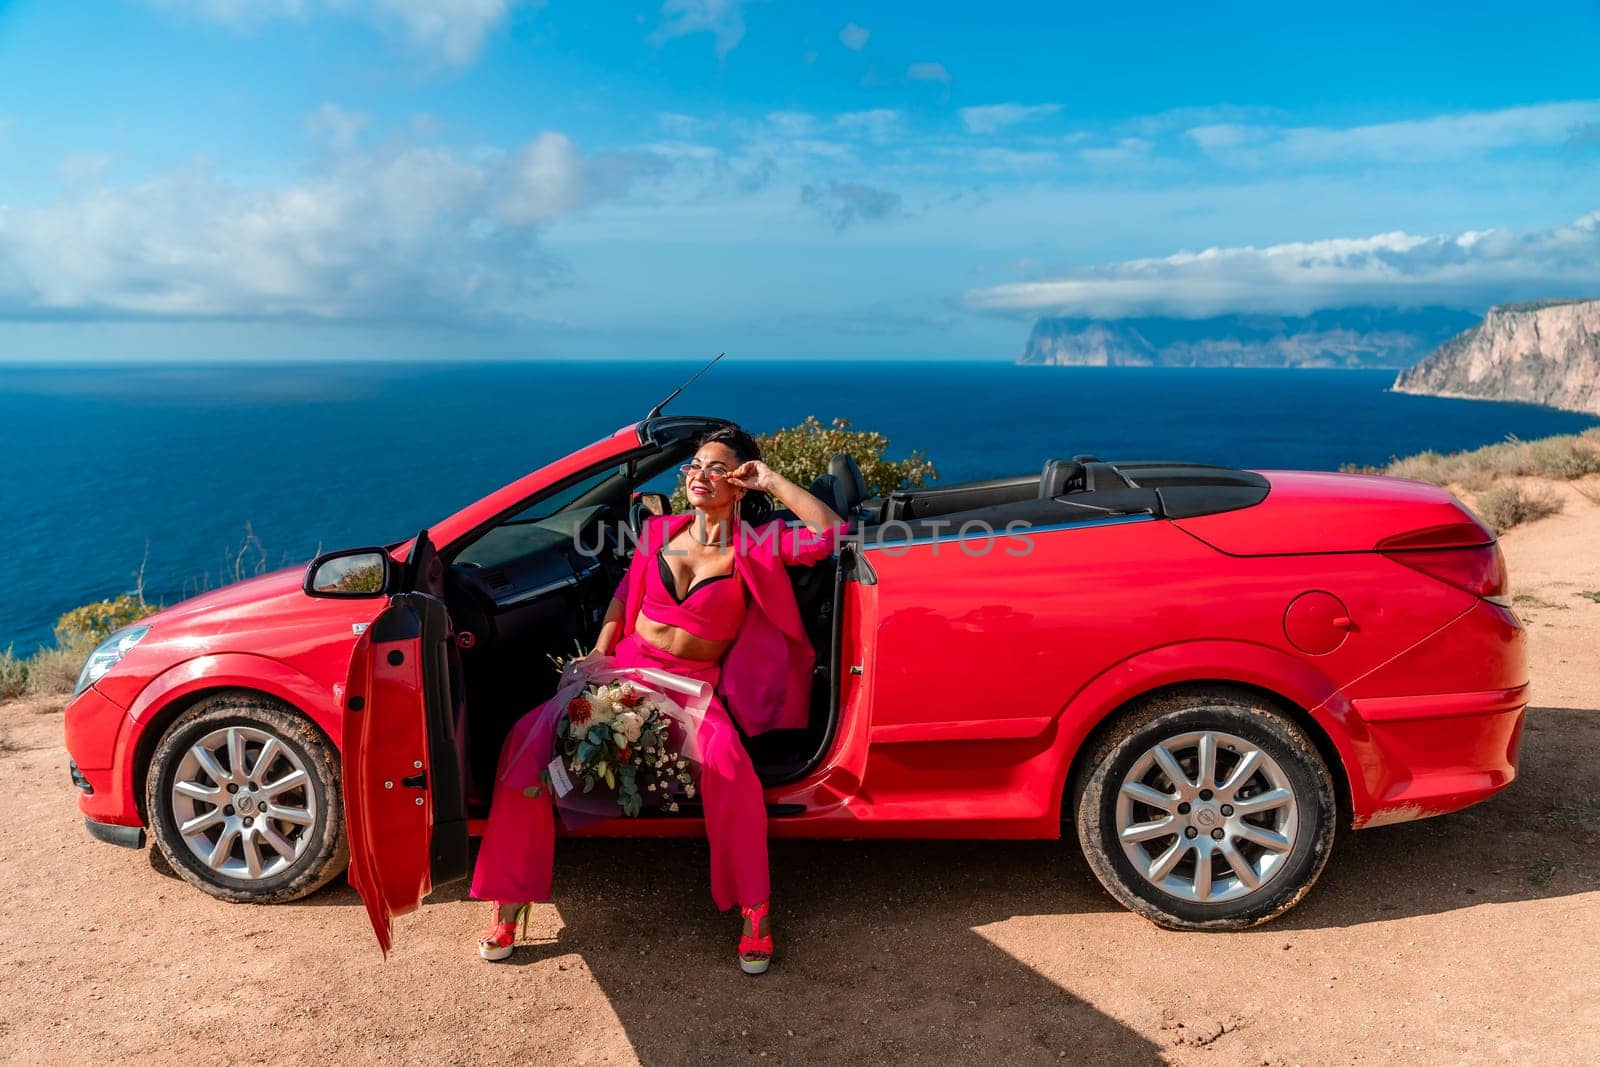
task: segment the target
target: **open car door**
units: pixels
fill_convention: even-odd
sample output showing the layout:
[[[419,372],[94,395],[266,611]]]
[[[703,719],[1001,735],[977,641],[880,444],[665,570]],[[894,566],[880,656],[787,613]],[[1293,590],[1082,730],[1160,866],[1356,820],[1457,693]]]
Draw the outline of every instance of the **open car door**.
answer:
[[[467,875],[468,837],[461,763],[456,741],[450,670],[451,623],[443,601],[425,592],[405,591],[392,596],[385,610],[373,621],[355,647],[345,688],[342,749],[344,802],[350,854],[349,881],[362,898],[385,957],[392,943],[394,916],[414,911],[434,888]]]

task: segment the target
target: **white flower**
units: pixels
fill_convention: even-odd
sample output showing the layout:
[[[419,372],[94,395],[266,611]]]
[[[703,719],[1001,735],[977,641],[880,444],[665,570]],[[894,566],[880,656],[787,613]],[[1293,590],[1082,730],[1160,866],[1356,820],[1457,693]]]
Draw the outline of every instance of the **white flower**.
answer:
[[[596,725],[609,724],[614,717],[614,702],[602,694],[588,691],[584,696],[590,708],[592,716],[590,726]]]
[[[613,723],[614,728],[623,734],[630,744],[637,742],[643,729],[644,723],[641,717],[635,711],[618,706],[619,712]]]

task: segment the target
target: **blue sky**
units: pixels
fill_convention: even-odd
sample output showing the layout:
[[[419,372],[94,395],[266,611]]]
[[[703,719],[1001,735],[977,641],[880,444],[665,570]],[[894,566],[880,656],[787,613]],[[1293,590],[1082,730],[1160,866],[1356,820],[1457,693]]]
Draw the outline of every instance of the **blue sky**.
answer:
[[[725,350],[747,356],[1012,358],[1037,315],[1298,311],[1368,303],[1481,307],[1507,299],[1600,295],[1600,4],[1430,6],[1426,4],[1231,5],[847,4],[674,0],[636,5],[498,0],[137,0],[68,3],[0,2],[0,360],[344,358],[693,357]]]

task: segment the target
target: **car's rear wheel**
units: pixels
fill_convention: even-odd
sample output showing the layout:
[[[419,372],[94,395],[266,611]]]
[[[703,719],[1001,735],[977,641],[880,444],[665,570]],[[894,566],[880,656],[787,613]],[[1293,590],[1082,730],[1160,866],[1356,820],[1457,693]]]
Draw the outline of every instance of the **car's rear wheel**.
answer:
[[[204,700],[177,718],[156,746],[146,781],[146,808],[155,840],[171,867],[186,880],[213,896],[236,902],[277,903],[304,897],[344,871],[348,860],[336,755],[322,734],[300,714],[268,698],[244,693],[223,693]]]
[[[1075,816],[1080,844],[1097,878],[1116,900],[1160,925],[1185,930],[1238,929],[1268,921],[1289,909],[1307,894],[1326,863],[1335,835],[1337,811],[1329,770],[1306,731],[1270,702],[1243,693],[1220,690],[1167,694],[1154,699],[1119,721],[1089,757]]]

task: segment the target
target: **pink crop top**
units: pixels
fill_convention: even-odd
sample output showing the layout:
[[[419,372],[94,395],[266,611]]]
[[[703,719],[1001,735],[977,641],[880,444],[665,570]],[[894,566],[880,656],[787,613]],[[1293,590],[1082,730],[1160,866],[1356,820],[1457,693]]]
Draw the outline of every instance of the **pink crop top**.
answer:
[[[742,584],[732,571],[694,582],[681,600],[677,597],[675,575],[659,550],[656,554],[657,567],[646,569],[645,591],[641,611],[654,622],[680,628],[694,636],[711,641],[728,641],[736,636],[743,621],[745,610],[745,596]]]

